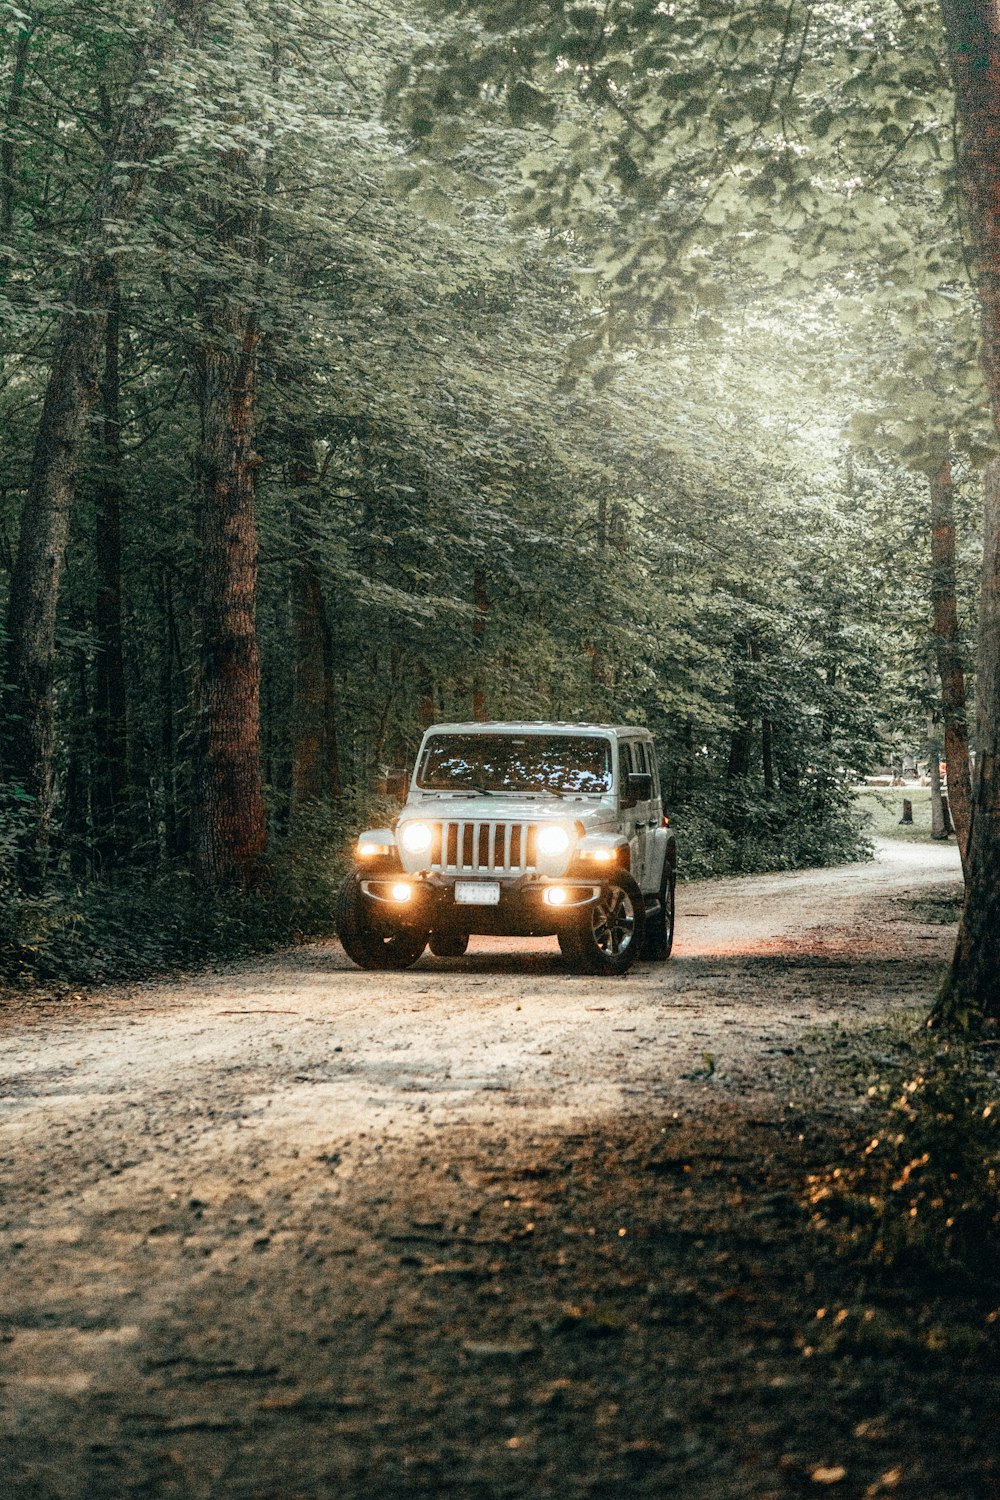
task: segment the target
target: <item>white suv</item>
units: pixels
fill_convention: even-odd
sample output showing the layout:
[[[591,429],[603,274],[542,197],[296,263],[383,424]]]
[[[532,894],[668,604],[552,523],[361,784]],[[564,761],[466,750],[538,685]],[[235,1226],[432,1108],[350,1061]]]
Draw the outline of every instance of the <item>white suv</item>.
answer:
[[[561,723],[478,723],[439,723],[425,732],[404,806],[393,828],[370,829],[358,839],[354,870],[338,894],[337,929],[347,954],[364,969],[402,969],[416,962],[428,944],[438,957],[461,957],[472,933],[556,937],[566,960],[574,970],[608,975],[624,973],[636,959],[666,960],[672,948],[676,859],[675,840],[662,811],[657,764],[649,731],[635,727]]]

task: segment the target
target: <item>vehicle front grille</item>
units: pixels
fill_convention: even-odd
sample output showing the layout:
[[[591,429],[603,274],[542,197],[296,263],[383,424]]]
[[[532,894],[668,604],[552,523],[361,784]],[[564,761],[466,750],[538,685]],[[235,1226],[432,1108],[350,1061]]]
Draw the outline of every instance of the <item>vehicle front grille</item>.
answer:
[[[536,825],[530,823],[483,821],[469,822],[446,821],[432,824],[431,868],[446,874],[468,874],[517,875],[535,870],[535,843]]]

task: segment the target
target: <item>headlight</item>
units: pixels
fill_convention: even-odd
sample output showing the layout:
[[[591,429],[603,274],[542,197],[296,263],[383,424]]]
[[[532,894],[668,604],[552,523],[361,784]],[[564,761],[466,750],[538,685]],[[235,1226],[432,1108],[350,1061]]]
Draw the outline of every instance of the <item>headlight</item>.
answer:
[[[400,841],[404,849],[409,853],[418,855],[426,853],[430,850],[433,836],[430,825],[420,822],[411,822],[405,824],[400,831]]]
[[[563,854],[569,849],[570,837],[566,829],[558,825],[549,825],[540,828],[537,837],[537,849],[539,853],[548,856],[557,856]]]

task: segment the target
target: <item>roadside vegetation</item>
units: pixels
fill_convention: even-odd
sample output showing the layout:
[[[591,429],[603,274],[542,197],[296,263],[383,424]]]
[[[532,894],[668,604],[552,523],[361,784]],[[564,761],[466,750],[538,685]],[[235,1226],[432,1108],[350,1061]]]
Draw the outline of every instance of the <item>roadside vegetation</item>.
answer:
[[[864,1103],[863,1130],[832,1166],[809,1176],[807,1198],[815,1230],[833,1235],[846,1258],[881,1267],[929,1293],[957,1285],[973,1293],[992,1311],[1000,1291],[1000,1078],[991,1046],[941,1039],[914,1017],[857,1033],[840,1032],[817,1061],[826,1072],[825,1090],[843,1094],[853,1089]],[[925,908],[935,903],[913,902],[914,914],[923,921],[936,920]]]

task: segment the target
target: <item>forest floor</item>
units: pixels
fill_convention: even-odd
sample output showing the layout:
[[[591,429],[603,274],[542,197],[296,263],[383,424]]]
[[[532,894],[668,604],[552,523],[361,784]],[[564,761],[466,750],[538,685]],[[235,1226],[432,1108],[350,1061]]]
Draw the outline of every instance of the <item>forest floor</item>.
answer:
[[[554,944],[478,939],[464,960],[424,959],[400,976],[359,973],[331,941],[230,968],[120,990],[11,998],[0,1014],[4,1045],[0,1138],[2,1292],[0,1494],[13,1500],[93,1500],[130,1495],[227,1500],[360,1500],[364,1497],[683,1496],[687,1500],[760,1500],[818,1494],[986,1500],[1000,1496],[998,1323],[974,1288],[920,1283],[852,1257],[810,1215],[807,1179],[865,1143],[873,1078],[911,1056],[953,937],[926,899],[954,890],[959,871],[953,848],[885,842],[875,864],[682,886],[675,957],[607,984],[566,973]]]

